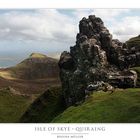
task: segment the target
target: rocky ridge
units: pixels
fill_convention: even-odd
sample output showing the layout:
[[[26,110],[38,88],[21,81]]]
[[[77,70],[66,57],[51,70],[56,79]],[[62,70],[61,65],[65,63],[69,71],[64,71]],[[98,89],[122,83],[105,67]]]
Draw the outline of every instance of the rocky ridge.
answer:
[[[83,18],[79,23],[79,32],[76,38],[76,45],[70,48],[70,52],[64,51],[61,55],[59,62],[60,71],[60,75],[62,86],[62,90],[65,100],[67,106],[75,105],[85,100],[85,98],[90,91],[101,89],[107,85],[114,87],[123,88],[136,87],[137,75],[136,71],[129,70],[130,67],[135,66],[140,66],[140,48],[134,46],[129,48],[126,43],[123,43],[116,39],[112,39],[112,36],[109,31],[104,25],[103,21],[99,18],[94,15],[91,15],[87,18]]]

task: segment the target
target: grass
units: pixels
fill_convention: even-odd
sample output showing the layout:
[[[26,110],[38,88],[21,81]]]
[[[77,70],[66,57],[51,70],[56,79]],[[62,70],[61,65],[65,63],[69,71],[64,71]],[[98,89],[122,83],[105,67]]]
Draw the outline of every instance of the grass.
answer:
[[[129,47],[134,46],[140,46],[140,36],[136,36],[138,37],[134,37],[130,39],[127,41],[126,42]]]
[[[0,123],[14,123],[19,122],[20,117],[21,117],[28,107],[30,103],[31,105],[31,99],[28,97],[19,95],[15,95],[11,94],[9,90],[5,89],[1,89],[3,90],[0,90]]]
[[[63,98],[62,97],[62,92],[60,87],[55,87],[48,89],[46,92],[41,95],[31,104],[31,100],[29,97],[17,95],[14,95],[9,92],[9,90],[4,89],[0,91],[0,122],[3,123],[8,123],[8,122],[12,123],[16,122],[29,123],[81,123],[140,123],[140,88],[133,88],[122,90],[124,89],[116,89],[116,91],[112,94],[111,94],[107,92],[100,91],[92,93],[91,96],[88,97],[84,103],[78,106],[72,106],[66,109]]]
[[[55,117],[61,113],[65,110],[65,105],[63,101],[63,99],[61,93],[61,88],[59,87],[54,87],[49,89],[33,102],[22,117],[21,116],[20,122],[29,123],[47,123],[52,121],[54,117]]]
[[[62,113],[52,120],[52,123],[136,123],[140,122],[140,89],[138,88],[134,89],[118,90],[111,94],[104,92],[101,91],[100,93],[98,92],[93,93],[83,104],[75,107],[73,106],[68,108]]]

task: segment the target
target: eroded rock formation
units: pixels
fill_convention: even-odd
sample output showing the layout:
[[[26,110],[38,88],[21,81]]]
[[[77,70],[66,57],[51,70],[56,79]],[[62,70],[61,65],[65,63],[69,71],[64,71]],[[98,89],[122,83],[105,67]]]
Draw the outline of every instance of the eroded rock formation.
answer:
[[[132,87],[136,86],[137,73],[128,68],[132,66],[139,65],[138,62],[140,63],[140,51],[135,54],[135,48],[128,48],[126,44],[122,43],[118,40],[113,40],[111,35],[108,30],[104,25],[103,21],[99,18],[94,16],[95,15],[91,15],[87,18],[84,17],[79,24],[79,32],[76,38],[76,45],[70,48],[70,52],[64,51],[61,55],[59,63],[60,71],[60,75],[62,86],[63,93],[67,106],[69,106],[77,104],[84,100],[86,96],[86,91],[91,84],[94,86],[93,90],[97,89],[103,85],[102,83],[107,83],[115,87],[124,88]]]

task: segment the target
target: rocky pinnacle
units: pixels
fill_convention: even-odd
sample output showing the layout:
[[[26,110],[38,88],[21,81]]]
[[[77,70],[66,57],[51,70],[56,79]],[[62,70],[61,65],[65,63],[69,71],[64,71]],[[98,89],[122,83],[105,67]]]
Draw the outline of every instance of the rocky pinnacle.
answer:
[[[101,89],[107,84],[115,88],[127,88],[136,86],[137,74],[136,72],[129,69],[131,67],[140,65],[140,50],[136,50],[135,45],[132,49],[127,47],[127,44],[123,43],[118,40],[113,40],[111,35],[109,31],[104,25],[103,21],[99,18],[94,15],[91,15],[87,18],[83,18],[79,23],[79,32],[76,38],[76,45],[70,48],[70,52],[64,51],[61,55],[59,62],[60,72],[60,76],[62,85],[62,89],[65,101],[68,106],[75,105],[79,104],[84,101],[88,93],[88,92]]]

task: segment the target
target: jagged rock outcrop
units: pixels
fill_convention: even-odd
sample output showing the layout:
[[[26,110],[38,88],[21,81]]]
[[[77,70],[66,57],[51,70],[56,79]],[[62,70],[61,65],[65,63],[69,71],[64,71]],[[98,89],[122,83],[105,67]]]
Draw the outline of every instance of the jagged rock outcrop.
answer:
[[[128,68],[137,64],[133,62],[138,58],[132,55],[137,55],[132,50],[134,49],[129,49],[126,44],[122,43],[118,40],[113,40],[111,35],[108,30],[104,25],[103,21],[99,18],[94,16],[95,15],[90,15],[89,18],[84,18],[80,21],[79,26],[79,32],[76,38],[76,45],[70,48],[70,52],[64,51],[61,55],[59,63],[60,71],[60,75],[62,86],[63,93],[67,106],[69,106],[77,104],[84,100],[86,96],[86,91],[91,83],[95,89],[96,86],[98,88],[103,86],[102,82],[103,83],[107,83],[115,87],[125,88],[132,87],[136,86],[137,73],[133,71],[128,69]]]

